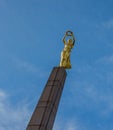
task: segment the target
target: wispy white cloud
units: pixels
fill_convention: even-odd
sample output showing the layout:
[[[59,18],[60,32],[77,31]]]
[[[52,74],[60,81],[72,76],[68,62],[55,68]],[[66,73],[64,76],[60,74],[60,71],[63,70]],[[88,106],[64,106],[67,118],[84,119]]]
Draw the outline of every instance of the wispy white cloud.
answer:
[[[104,73],[104,75],[103,75],[100,73],[102,78],[103,76],[105,78],[105,79],[104,83],[106,81],[108,85],[111,85],[112,87],[113,83],[113,70],[112,72],[113,68],[113,54],[110,54],[112,55],[101,57],[103,58],[98,59],[95,63],[96,66],[99,66],[97,65],[102,66],[99,70],[100,71]]]
[[[6,94],[1,90],[0,91],[0,112],[4,112],[4,107],[5,107],[3,103],[6,98]]]
[[[70,96],[67,96],[65,100],[66,100],[65,105],[69,107],[68,109],[72,108],[79,109],[83,109],[87,111],[92,111],[92,114],[94,111],[96,115],[97,113],[97,119],[98,117],[98,116],[102,118],[111,117],[113,110],[113,98],[112,89],[113,91],[112,87],[106,86],[106,88],[101,86],[100,87],[100,83],[98,86],[89,83],[81,82],[83,83],[78,82],[80,83],[71,84],[72,88],[69,89],[71,89],[69,93]],[[72,102],[74,101],[75,103]],[[84,123],[83,126],[85,125]],[[81,123],[83,123],[82,121]],[[79,130],[78,128],[77,130]],[[80,130],[82,130],[81,128]]]
[[[9,99],[7,93],[2,90],[0,90],[0,130],[25,130],[27,123],[30,114],[29,113],[28,107],[26,102],[22,103],[17,106],[14,106],[14,103],[13,105],[11,104]]]
[[[1,90],[0,91],[0,130],[25,130],[29,119],[30,117],[30,112],[28,108],[28,104],[25,102],[18,103],[20,104],[16,106],[15,106],[10,103],[9,97],[7,93],[5,91]],[[82,130],[78,122],[79,121],[73,120],[69,120],[65,122],[64,121],[60,121],[56,122],[56,123],[53,130],[63,130],[61,129],[70,130]]]
[[[1,90],[0,91],[0,100],[4,100],[6,98],[6,94]]]
[[[17,58],[15,58],[14,61],[18,67],[25,69],[27,71],[35,73],[39,72],[40,70],[34,65],[25,61],[23,61]]]
[[[41,67],[37,67],[37,66],[27,61],[22,60],[16,57],[12,56],[12,60],[14,64],[15,67],[19,69],[24,70],[24,71],[36,74],[38,74],[38,76],[42,77],[46,75],[47,75],[47,71],[44,71]]]
[[[78,123],[76,123],[72,121],[73,122],[68,122],[66,127],[65,130],[67,127],[67,130],[80,130],[80,129],[77,124]]]
[[[101,58],[96,61],[96,64],[102,63],[103,65],[103,63],[106,64],[113,64],[113,53],[112,55],[106,56],[105,56]]]
[[[112,19],[108,21],[107,21],[102,24],[103,27],[109,29],[113,28],[113,19]]]
[[[76,71],[77,75],[81,77],[83,77],[83,79],[76,78],[79,80],[71,80],[71,83],[69,84],[70,88],[69,93],[70,96],[66,97],[66,100],[67,106],[79,108],[84,108],[87,110],[92,110],[96,111],[98,115],[103,116],[110,116],[110,115],[113,111],[113,96],[112,92],[113,88],[113,71],[112,73],[113,67],[113,55],[108,56],[102,57],[93,62],[93,64],[86,65],[84,64],[82,68],[82,66],[78,67],[78,71]],[[76,103],[74,105],[73,103],[73,99]],[[81,76],[82,75],[84,76]]]
[[[62,121],[56,122],[53,130],[64,130],[62,129],[69,130],[82,130],[82,125],[81,127],[77,120],[69,120],[65,122]]]

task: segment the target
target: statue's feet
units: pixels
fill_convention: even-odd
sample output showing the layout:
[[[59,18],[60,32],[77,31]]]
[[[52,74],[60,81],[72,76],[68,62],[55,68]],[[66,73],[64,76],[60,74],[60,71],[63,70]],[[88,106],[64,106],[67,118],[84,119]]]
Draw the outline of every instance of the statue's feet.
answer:
[[[66,69],[70,69],[71,67],[71,65],[69,65],[65,66]]]
[[[60,67],[64,67],[66,69],[70,69],[71,68],[71,64],[63,61],[64,62],[60,62]]]

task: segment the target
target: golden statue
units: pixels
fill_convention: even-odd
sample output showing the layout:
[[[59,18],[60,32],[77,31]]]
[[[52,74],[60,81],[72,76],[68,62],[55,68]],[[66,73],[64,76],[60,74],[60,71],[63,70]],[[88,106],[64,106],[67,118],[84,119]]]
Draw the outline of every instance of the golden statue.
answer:
[[[67,31],[65,34],[64,39],[63,37],[64,48],[62,52],[61,51],[61,56],[60,67],[64,67],[66,69],[70,69],[71,68],[70,57],[71,49],[74,47],[75,39],[74,35],[72,31]],[[67,41],[66,38],[68,37],[69,37]]]

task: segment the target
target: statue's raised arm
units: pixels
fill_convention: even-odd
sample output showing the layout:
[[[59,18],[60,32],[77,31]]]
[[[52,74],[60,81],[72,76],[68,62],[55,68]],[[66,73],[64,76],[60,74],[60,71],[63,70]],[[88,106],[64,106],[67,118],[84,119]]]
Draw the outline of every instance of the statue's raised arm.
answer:
[[[70,69],[71,68],[70,57],[71,50],[74,46],[75,42],[75,38],[73,32],[71,31],[66,31],[66,32],[63,38],[63,43],[65,44],[64,47],[63,51],[61,52],[61,56],[60,67],[65,67],[63,68]]]

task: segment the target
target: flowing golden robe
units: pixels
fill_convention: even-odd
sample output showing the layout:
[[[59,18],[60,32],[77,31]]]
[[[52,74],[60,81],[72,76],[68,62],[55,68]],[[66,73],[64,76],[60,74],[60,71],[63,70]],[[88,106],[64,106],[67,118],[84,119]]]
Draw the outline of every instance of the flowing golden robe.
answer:
[[[71,49],[72,49],[74,45],[73,44],[68,42],[69,43],[65,44],[63,51],[61,52],[61,56],[60,67],[65,67],[63,68],[70,69],[71,68],[70,57]]]

